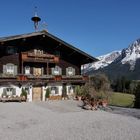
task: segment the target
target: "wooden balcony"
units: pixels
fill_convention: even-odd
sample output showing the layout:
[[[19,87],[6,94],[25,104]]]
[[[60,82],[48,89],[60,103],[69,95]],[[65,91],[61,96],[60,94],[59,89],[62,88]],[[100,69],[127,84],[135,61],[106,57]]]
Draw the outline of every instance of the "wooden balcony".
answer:
[[[52,63],[58,63],[59,61],[59,57],[58,57],[54,55],[43,53],[39,53],[35,54],[34,52],[22,52],[21,54],[21,58],[23,62],[37,62]]]
[[[30,75],[19,74],[19,75],[11,77],[7,77],[3,76],[0,77],[0,83],[5,83],[9,82],[16,83],[20,82],[24,83],[22,82],[27,83],[25,82],[29,83],[28,82],[35,84],[33,83],[37,83],[39,82],[43,84],[44,83],[53,83],[57,82],[64,83],[84,83],[88,82],[89,78],[88,76],[77,75],[73,76],[60,75],[56,76],[50,75],[44,75],[40,76]]]
[[[73,76],[69,76],[63,75],[64,76],[60,75],[55,76],[51,75],[47,75],[37,76],[29,75],[31,76],[27,76],[27,80],[28,78],[27,82],[28,80],[31,81],[29,80],[36,81],[41,81],[52,82],[56,82],[69,83],[67,82],[74,83],[78,83],[76,82],[83,83],[88,82],[89,78],[88,76],[77,75]]]

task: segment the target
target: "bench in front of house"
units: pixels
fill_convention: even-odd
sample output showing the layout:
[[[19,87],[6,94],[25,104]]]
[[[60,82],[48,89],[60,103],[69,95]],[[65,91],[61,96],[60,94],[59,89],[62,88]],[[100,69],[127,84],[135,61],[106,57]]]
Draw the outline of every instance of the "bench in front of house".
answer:
[[[25,97],[21,97],[18,96],[14,97],[1,97],[0,100],[2,102],[19,102],[26,101]]]

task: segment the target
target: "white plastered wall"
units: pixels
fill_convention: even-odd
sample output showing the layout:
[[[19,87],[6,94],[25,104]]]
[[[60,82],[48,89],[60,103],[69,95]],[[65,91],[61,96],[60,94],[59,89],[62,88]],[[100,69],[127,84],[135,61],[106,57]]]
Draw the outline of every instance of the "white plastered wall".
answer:
[[[47,88],[56,87],[58,88],[58,94],[56,94],[56,96],[59,95],[61,96],[62,94],[62,88],[63,88],[62,84],[56,83],[57,84],[51,83],[50,82],[47,86],[43,86],[42,88],[43,94],[42,92],[43,97],[43,101],[45,101],[45,97],[46,91]]]
[[[24,88],[25,90],[26,86],[18,87],[20,86],[10,85],[8,86],[1,86],[0,89],[0,97],[2,97],[3,91],[5,88],[15,88],[16,90],[16,96],[20,96],[22,91],[22,88]],[[32,101],[32,87],[28,87],[29,89],[29,91],[27,95],[27,101],[30,101],[28,102]]]
[[[13,85],[8,85],[10,86],[1,86],[0,89],[0,97],[2,97],[3,91],[5,88],[12,88],[16,89],[16,95],[19,96],[20,96],[21,92],[21,88],[17,86]]]

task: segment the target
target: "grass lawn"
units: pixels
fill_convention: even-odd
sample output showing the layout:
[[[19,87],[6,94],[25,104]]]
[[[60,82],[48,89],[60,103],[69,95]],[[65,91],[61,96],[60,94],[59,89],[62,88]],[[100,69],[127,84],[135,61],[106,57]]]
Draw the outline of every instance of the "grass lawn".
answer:
[[[124,93],[112,92],[112,94],[110,98],[109,99],[109,104],[112,105],[116,106],[129,107],[133,107],[134,95]]]

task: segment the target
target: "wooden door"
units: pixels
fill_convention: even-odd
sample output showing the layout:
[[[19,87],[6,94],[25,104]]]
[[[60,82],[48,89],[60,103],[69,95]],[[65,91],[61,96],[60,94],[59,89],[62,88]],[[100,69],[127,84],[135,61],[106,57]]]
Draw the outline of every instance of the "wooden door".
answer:
[[[33,101],[41,101],[42,99],[42,88],[40,87],[33,87]]]

